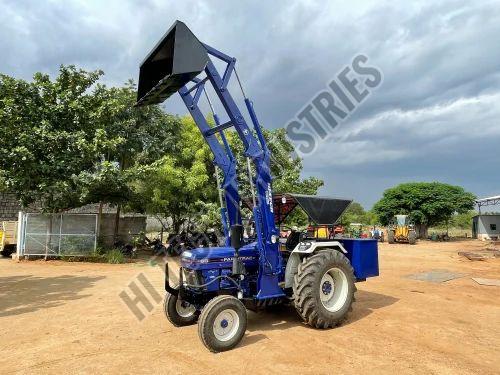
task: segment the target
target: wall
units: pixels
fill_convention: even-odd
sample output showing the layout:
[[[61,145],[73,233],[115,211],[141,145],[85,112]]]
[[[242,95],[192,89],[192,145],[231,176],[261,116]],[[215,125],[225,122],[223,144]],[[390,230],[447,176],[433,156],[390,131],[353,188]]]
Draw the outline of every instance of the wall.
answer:
[[[138,216],[125,216],[120,218],[118,234],[120,240],[126,243],[131,242],[134,236],[136,236],[141,232],[145,232],[146,228],[146,217],[137,215]],[[99,242],[102,246],[109,247],[113,246],[113,236],[115,224],[115,214],[102,214],[100,229],[100,238]]]
[[[19,211],[21,211],[21,207],[19,203],[15,198],[14,194],[6,193],[0,193],[0,221],[8,221],[17,220]]]
[[[479,215],[474,218],[474,220],[477,220],[477,236],[479,239],[486,240],[490,239],[494,237],[500,238],[500,215]],[[490,227],[490,224],[496,224],[496,230],[492,230]]]

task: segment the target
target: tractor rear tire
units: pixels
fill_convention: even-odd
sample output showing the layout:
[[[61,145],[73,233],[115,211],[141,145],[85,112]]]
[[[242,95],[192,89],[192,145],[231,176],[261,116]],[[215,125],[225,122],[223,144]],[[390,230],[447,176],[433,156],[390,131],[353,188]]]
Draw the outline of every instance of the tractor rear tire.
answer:
[[[394,231],[390,230],[388,232],[388,243],[390,244],[394,244],[395,242],[395,235]]]
[[[190,325],[195,324],[198,318],[199,312],[195,307],[186,302],[179,300],[178,297],[167,292],[165,297],[164,304],[164,312],[168,320],[176,327],[186,326]],[[178,289],[178,286],[173,288]]]
[[[352,305],[356,289],[354,271],[347,257],[336,249],[329,251],[322,251],[309,257],[305,257],[299,266],[293,282],[294,303],[297,311],[306,323],[312,327],[324,329],[338,326],[346,319],[348,312],[352,310]]]
[[[210,351],[215,353],[229,350],[235,347],[241,340],[245,333],[247,325],[247,315],[246,308],[240,300],[230,295],[221,295],[214,298],[207,303],[203,309],[198,324],[198,332],[200,339],[203,343]]]
[[[416,232],[414,230],[410,230],[408,236],[408,238],[409,244],[414,245],[416,244],[416,238],[417,240]]]

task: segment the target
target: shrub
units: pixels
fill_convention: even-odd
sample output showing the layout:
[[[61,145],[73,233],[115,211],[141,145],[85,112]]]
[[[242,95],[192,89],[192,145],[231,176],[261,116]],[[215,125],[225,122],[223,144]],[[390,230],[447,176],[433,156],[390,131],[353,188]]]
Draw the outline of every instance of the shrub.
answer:
[[[118,249],[112,249],[105,254],[105,258],[108,263],[115,264],[123,263],[125,262],[125,258],[122,252]]]

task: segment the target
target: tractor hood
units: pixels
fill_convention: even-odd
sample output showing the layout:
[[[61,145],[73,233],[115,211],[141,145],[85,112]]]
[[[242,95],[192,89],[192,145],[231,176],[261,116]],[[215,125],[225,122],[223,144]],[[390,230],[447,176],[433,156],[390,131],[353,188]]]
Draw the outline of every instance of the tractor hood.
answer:
[[[206,269],[231,267],[235,251],[233,247],[223,246],[225,247],[218,247],[198,248],[190,250],[185,250],[181,255],[181,266],[188,269]],[[258,261],[259,256],[256,243],[253,242],[240,248],[239,253],[239,257],[246,266],[256,265]]]

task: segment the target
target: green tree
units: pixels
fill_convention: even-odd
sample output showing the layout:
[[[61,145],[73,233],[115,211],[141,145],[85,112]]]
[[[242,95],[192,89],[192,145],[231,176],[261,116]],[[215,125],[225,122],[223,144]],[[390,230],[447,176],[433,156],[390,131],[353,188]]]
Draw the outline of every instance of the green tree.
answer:
[[[79,201],[79,187],[75,178],[81,171],[92,168],[95,162],[96,149],[101,146],[94,138],[95,133],[96,113],[101,103],[102,86],[95,86],[102,72],[87,72],[71,67],[61,67],[59,76],[52,82],[47,74],[36,73],[32,82],[12,78],[5,75],[0,75],[0,155],[0,168],[5,187],[14,193],[24,206],[36,202],[44,211],[53,212],[77,205]]]
[[[380,219],[383,225],[387,225],[395,214],[409,214],[418,226],[420,236],[427,237],[427,228],[447,221],[456,213],[466,213],[474,207],[475,197],[472,193],[466,192],[462,187],[436,182],[413,182],[398,185],[385,191],[382,198],[375,204],[373,209]]]
[[[346,210],[344,214],[344,218],[347,222],[352,223],[363,223],[364,221],[365,216],[366,212],[360,203],[356,202],[353,201]]]
[[[360,223],[369,225],[373,225],[377,224],[378,220],[377,216],[374,212],[370,211],[366,211],[360,203],[353,201],[350,205],[346,210],[342,216],[341,221],[345,226],[351,223]]]
[[[168,116],[157,106],[138,109],[133,107],[135,99],[135,86],[130,82],[122,88],[110,88],[98,83],[103,71],[88,72],[71,66],[61,66],[58,76],[52,81],[47,74],[35,73],[32,83],[0,74],[0,169],[2,185],[14,192],[25,206],[36,202],[44,211],[53,212],[87,203],[101,201],[103,196],[106,202],[115,203],[126,200],[129,193],[122,176],[114,170],[113,165],[123,170],[138,164],[147,164],[165,154],[173,136]],[[103,187],[113,185],[111,194]],[[98,185],[105,183],[102,188],[90,186],[94,183]]]
[[[211,152],[201,136],[193,120],[189,117],[183,117],[174,119],[175,128],[179,130],[175,145],[171,147],[168,155],[149,165],[138,169],[133,187],[137,198],[131,203],[131,207],[137,210],[144,210],[148,213],[172,220],[172,230],[176,233],[180,232],[181,225],[195,216],[203,213],[203,203],[212,203],[216,201],[216,188],[213,175],[215,170],[211,163],[212,157]]]
[[[294,148],[290,141],[286,138],[286,132],[284,128],[276,129],[264,129],[263,132],[268,147],[271,152],[271,173],[273,177],[273,191],[276,193],[295,193],[315,195],[320,187],[324,185],[323,180],[313,177],[302,178],[301,174],[303,169],[302,160],[298,157],[294,155]],[[238,161],[238,179],[240,187],[240,193],[242,197],[247,197],[251,196],[247,164],[245,159],[243,146],[240,140],[234,132],[228,132],[228,139],[231,146]],[[252,164],[252,173],[255,172]]]
[[[102,71],[89,72],[70,66],[61,66],[57,77],[53,80],[46,74],[36,73],[31,82],[0,75],[0,179],[0,183],[4,189],[14,192],[24,207],[35,202],[44,212],[55,212],[89,203],[110,203],[119,207],[130,199],[133,192],[129,185],[133,170],[139,166],[149,164],[165,155],[177,131],[172,124],[172,116],[167,115],[158,105],[135,109],[135,86],[131,81],[123,87],[109,88],[99,83]],[[118,226],[119,213],[118,209],[115,233]]]
[[[117,206],[114,234],[115,241],[118,232],[121,209],[122,205],[128,206],[128,202],[132,199],[134,193],[130,186],[130,182],[134,179],[136,169],[149,164],[166,155],[173,144],[178,132],[174,116],[168,115],[158,106],[134,107],[136,96],[136,86],[131,80],[123,87],[104,88],[102,102],[97,114],[100,120],[96,136],[102,146],[98,151],[99,161],[91,172],[84,171],[77,177],[83,189],[81,199],[82,203],[90,203],[99,202],[99,216],[100,218],[104,202]]]

